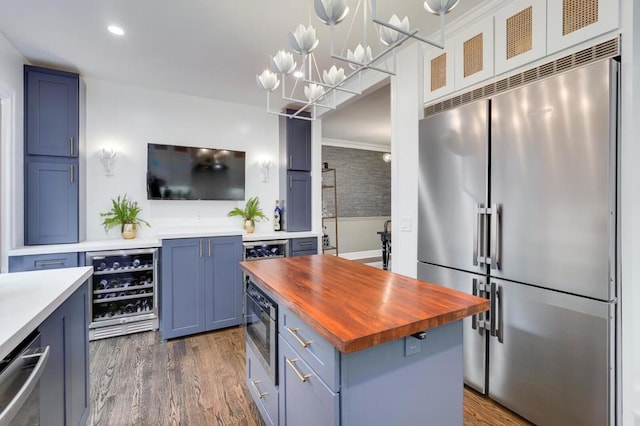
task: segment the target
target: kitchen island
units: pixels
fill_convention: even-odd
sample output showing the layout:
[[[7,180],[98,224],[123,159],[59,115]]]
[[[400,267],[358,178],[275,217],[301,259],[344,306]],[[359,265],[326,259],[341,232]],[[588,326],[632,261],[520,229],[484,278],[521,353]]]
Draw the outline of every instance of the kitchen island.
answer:
[[[90,267],[72,268],[0,274],[0,356],[0,360],[6,357],[26,338],[36,331],[40,334],[40,346],[44,348],[48,347],[49,356],[39,381],[39,399],[35,400],[42,415],[42,424],[69,425],[78,425],[85,424],[88,413],[89,396],[88,321],[88,297],[87,280],[94,270]]]
[[[269,295],[278,306],[278,364],[277,383],[267,383],[259,361],[259,355],[247,345],[247,364],[248,386],[267,424],[292,425],[361,425],[425,425],[461,425],[463,409],[462,348],[462,319],[490,309],[487,300],[330,255],[318,255],[240,263],[241,267],[252,282]]]

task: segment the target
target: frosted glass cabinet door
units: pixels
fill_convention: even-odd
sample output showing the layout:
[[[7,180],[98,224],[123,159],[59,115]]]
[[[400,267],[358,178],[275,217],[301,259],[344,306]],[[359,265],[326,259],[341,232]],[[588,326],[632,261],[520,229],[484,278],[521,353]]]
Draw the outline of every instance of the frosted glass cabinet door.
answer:
[[[28,160],[26,164],[26,174],[27,178],[25,200],[25,244],[29,245],[42,244],[72,243],[78,242],[78,167],[77,160],[55,159],[49,161],[42,161]]]

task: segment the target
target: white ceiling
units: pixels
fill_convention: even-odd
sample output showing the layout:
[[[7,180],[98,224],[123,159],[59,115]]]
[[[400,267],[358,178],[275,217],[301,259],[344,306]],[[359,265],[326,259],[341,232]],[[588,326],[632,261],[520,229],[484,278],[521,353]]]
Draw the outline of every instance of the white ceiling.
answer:
[[[7,0],[0,0],[0,31],[31,63],[77,72],[86,77],[251,105],[266,105],[265,93],[255,85],[255,76],[269,65],[269,57],[281,48],[289,50],[288,35],[299,23],[311,24],[316,28],[320,44],[316,54],[319,58],[328,57],[328,28],[315,17],[311,0]],[[354,102],[347,108],[355,111],[334,112],[329,118],[323,137],[356,141],[372,141],[375,136],[365,133],[359,134],[356,130],[371,131],[380,126],[380,117],[385,116],[389,128],[388,110],[375,114],[374,105],[388,105],[388,88],[372,102]],[[378,18],[387,19],[394,13],[401,17],[408,15],[412,26],[425,35],[433,33],[439,26],[438,18],[424,11],[421,0],[377,0]],[[461,0],[460,4],[446,17],[451,21],[484,0]],[[349,17],[336,27],[336,33],[344,40],[356,8],[356,0],[348,0],[351,9]],[[127,33],[119,38],[107,32],[106,27],[113,24],[121,26]],[[351,33],[362,39],[362,30],[354,28]],[[328,67],[332,62],[320,61],[322,67]],[[376,129],[376,135],[382,135],[382,129]]]

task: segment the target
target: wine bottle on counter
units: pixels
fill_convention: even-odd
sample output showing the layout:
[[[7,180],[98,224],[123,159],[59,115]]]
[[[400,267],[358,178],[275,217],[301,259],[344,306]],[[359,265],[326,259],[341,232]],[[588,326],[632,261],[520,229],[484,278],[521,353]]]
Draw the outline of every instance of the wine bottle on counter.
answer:
[[[281,219],[282,211],[279,205],[279,200],[276,200],[275,205],[274,214],[273,225],[274,231],[281,231]]]

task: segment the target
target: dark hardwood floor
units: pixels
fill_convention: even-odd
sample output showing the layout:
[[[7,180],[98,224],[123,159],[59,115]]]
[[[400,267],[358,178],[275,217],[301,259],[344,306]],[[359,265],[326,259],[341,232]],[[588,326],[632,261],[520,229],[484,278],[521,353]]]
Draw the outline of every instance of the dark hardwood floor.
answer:
[[[88,424],[112,426],[131,425],[263,425],[262,421],[245,384],[245,361],[244,342],[240,326],[162,343],[158,332],[148,332],[90,342],[91,408]],[[475,392],[465,389],[464,400],[464,425],[527,425],[526,421]]]

